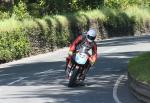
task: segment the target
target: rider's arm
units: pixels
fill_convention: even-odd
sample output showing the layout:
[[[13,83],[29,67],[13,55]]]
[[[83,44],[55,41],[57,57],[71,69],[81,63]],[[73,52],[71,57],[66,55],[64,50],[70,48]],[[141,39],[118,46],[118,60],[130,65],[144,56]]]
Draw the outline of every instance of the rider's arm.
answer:
[[[81,35],[77,37],[74,42],[70,45],[69,50],[70,51],[74,51],[75,50],[77,45],[78,45],[78,43],[82,41],[82,35]]]
[[[97,45],[95,44],[92,49],[92,57],[91,55],[92,62],[96,62],[97,58]]]

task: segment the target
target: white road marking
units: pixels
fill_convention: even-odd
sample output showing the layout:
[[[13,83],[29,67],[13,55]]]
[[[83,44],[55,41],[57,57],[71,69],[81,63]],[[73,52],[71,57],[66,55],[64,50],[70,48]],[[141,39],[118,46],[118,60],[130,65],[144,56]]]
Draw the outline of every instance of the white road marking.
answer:
[[[117,48],[112,48],[103,52],[101,53],[109,53],[115,50],[117,50]]]
[[[39,73],[35,73],[32,75],[37,75],[50,73],[52,70],[45,70],[47,71],[37,72]]]
[[[9,74],[1,74],[0,77],[5,76],[11,75]]]
[[[98,56],[97,57],[99,58],[101,54],[108,53],[110,53],[118,49],[119,48],[110,48],[112,49],[104,50],[98,50]]]
[[[1,70],[0,72],[3,72],[5,70]]]
[[[7,84],[9,86],[17,82],[19,82],[28,77],[21,77],[21,78],[15,81],[11,82]]]
[[[126,75],[121,75],[117,80],[114,86],[113,91],[113,97],[116,103],[122,103],[119,99],[117,95],[117,90],[120,83],[125,76]]]

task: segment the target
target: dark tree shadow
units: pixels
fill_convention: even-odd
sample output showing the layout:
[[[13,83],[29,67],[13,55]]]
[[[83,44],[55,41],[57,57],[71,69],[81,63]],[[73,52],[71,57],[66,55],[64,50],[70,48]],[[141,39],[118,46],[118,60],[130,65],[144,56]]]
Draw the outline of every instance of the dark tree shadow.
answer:
[[[138,43],[149,43],[150,41],[150,35],[147,35],[143,36],[131,37],[117,38],[112,39],[108,40],[110,39],[107,40],[97,41],[97,45],[101,47],[112,46],[119,46],[117,45],[121,46],[130,45],[134,45]]]
[[[76,39],[78,35],[82,35],[83,33],[84,32],[88,30],[91,24],[90,23],[90,19],[88,18],[89,17],[83,14],[80,14],[80,15],[76,13],[76,14],[71,15],[73,14],[69,14],[65,17],[69,20],[67,21],[71,21],[70,22],[69,26],[70,25],[69,31],[70,29],[70,39],[71,43],[74,39]],[[86,24],[85,22],[86,25],[81,24],[78,20],[77,17],[80,17],[78,18],[83,17],[86,19]]]
[[[36,30],[38,31],[34,33],[36,34],[30,35],[30,39],[32,43],[32,47],[34,47],[31,49],[39,48],[36,50],[32,50],[33,52],[38,51],[40,53],[42,53],[46,51],[46,41],[44,27],[43,26],[38,20],[34,19],[35,23],[37,23],[38,27],[39,25],[39,30]],[[39,53],[34,53],[37,54]]]
[[[133,21],[135,21],[134,19],[136,18],[132,17],[133,18],[128,17],[128,15],[126,13],[122,12],[117,14],[117,15],[110,10],[106,10],[108,11],[102,11],[104,14],[105,15],[109,16],[109,20],[108,18],[107,22],[104,23],[104,26],[106,30],[108,38],[109,37],[113,37],[126,36],[130,36],[134,35],[135,31],[135,27],[136,23]]]
[[[47,38],[48,44],[47,42],[48,46],[47,48],[49,48],[49,52],[51,49],[53,51],[55,47],[53,46],[55,46],[53,38],[53,37],[52,33],[53,34],[52,30],[53,32],[52,27],[52,21],[50,19],[46,18],[45,19],[45,20],[48,26],[48,30],[49,29],[47,34]]]
[[[65,31],[62,24],[59,19],[55,17],[56,18],[52,18],[56,21],[57,25],[55,30],[56,32],[56,43],[57,47],[61,48],[67,45],[66,41],[64,39],[65,37],[68,41],[68,38],[64,35],[70,35],[68,34],[70,33],[66,34],[68,32],[65,32]]]
[[[65,80],[65,76],[64,67],[65,63],[64,60],[51,62],[50,61],[44,62],[38,62],[27,64],[19,64],[8,67],[0,70],[0,86],[3,87],[7,86],[11,88],[12,87],[30,87],[47,86],[43,88],[38,88],[35,92],[35,90],[28,89],[30,90],[21,91],[18,93],[14,93],[10,94],[9,98],[42,98],[50,100],[54,100],[55,102],[62,103],[92,103],[97,103],[101,102],[108,103],[115,103],[112,96],[112,92],[114,85],[119,76],[127,73],[129,59],[138,55],[144,52],[136,51],[132,51],[134,52],[125,52],[105,53],[101,54],[100,58],[98,58],[97,62],[89,71],[85,80],[86,86],[82,87],[70,88],[67,87],[67,83],[69,83]],[[98,46],[116,46],[136,44],[136,43],[141,42],[146,43],[144,42],[149,42],[149,38],[150,36],[144,36],[140,38],[138,37],[134,38],[130,37],[130,38],[127,37],[123,39],[122,38],[118,38],[113,40],[109,40],[103,41],[101,42],[103,43]],[[127,90],[125,89],[126,82],[124,81],[118,86],[122,90]],[[134,103],[129,101],[127,102],[124,103]],[[127,96],[130,93],[126,93]],[[7,97],[3,99],[7,99],[9,97]],[[122,98],[122,100],[126,101],[126,100]],[[20,80],[21,78],[25,78],[21,80]],[[114,42],[116,43],[111,43]],[[121,94],[124,95],[126,94]],[[105,99],[108,98],[110,99]]]
[[[67,82],[65,79],[64,65],[65,63],[64,61],[50,62],[42,62],[27,64],[23,64],[15,65],[12,67],[7,68],[0,71],[0,75],[1,79],[0,80],[0,84],[1,86],[5,86],[9,84],[9,83],[19,79],[23,77],[27,77],[26,78],[22,80],[10,85],[11,86],[39,86],[44,85],[48,87],[46,88],[41,88],[36,91],[33,90],[20,92],[19,94],[13,94],[9,97],[12,98],[43,98],[52,99],[59,103],[65,102],[66,103],[77,103],[81,102],[92,103],[90,102],[97,103],[102,102],[111,103],[115,103],[113,100],[112,94],[112,90],[113,86],[117,79],[122,73],[126,73],[127,72],[127,68],[128,60],[133,57],[141,53],[141,52],[136,51],[138,52],[127,52],[115,53],[103,54],[97,61],[96,65],[93,66],[89,72],[85,81],[87,85],[84,87],[68,88],[67,86]],[[125,58],[120,58],[120,56],[122,56]],[[124,85],[125,84],[121,84],[120,87]],[[57,89],[61,89],[58,92]],[[13,97],[13,95],[15,95],[15,97]],[[53,86],[55,87],[50,87]],[[108,98],[110,99],[105,99]]]

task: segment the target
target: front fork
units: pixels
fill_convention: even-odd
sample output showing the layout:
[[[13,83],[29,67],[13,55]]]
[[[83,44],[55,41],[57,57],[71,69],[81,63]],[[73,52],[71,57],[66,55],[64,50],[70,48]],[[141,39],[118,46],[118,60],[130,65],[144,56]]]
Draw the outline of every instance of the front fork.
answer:
[[[88,71],[89,71],[90,66],[89,65],[81,68],[83,69],[81,70],[79,78],[82,80],[84,80]]]
[[[72,67],[73,69],[75,65],[71,63],[73,62],[69,61],[66,65],[66,70],[65,68],[67,78],[69,79],[69,78],[72,74]]]
[[[70,68],[66,68],[71,70],[68,70],[67,75],[68,79],[70,79],[71,75],[72,77],[73,69],[79,69],[81,68],[77,65],[71,63]]]
[[[79,71],[80,73],[78,77],[78,78],[80,81],[82,77],[82,80],[84,80],[86,75],[89,70],[90,66],[80,67],[79,66],[72,63],[72,61],[69,61],[66,65],[66,70],[65,68],[67,78],[69,79],[71,77],[72,73],[72,69],[82,69]],[[87,65],[88,65],[88,64],[87,63]]]

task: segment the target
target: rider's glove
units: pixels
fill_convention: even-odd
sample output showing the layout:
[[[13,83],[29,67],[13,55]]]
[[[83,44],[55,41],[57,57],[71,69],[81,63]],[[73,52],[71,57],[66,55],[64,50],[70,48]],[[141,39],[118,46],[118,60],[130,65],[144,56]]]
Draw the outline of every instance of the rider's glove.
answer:
[[[90,62],[91,66],[95,64],[95,62],[91,61]]]
[[[91,66],[95,64],[95,60],[94,62],[91,57],[89,58]]]
[[[72,56],[73,54],[72,50],[71,52],[70,50],[68,53],[69,56]]]

